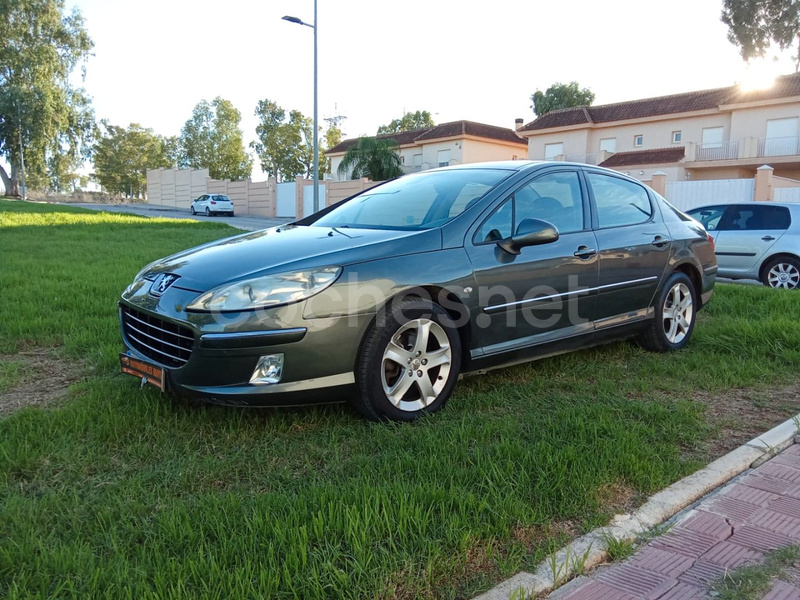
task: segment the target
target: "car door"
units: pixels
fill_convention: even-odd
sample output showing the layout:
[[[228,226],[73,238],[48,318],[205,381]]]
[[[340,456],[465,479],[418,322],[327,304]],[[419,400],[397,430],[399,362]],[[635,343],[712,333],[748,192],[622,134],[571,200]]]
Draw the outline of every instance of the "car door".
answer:
[[[208,195],[202,195],[195,200],[195,210],[198,212],[203,212],[207,204]]]
[[[734,204],[728,206],[714,235],[720,275],[743,275],[754,269],[788,228],[791,220],[788,207],[751,204]]]
[[[587,171],[586,176],[593,208],[593,223],[597,240],[599,256],[598,294],[596,308],[596,329],[644,318],[664,275],[670,254],[671,240],[669,232],[647,189],[642,184],[606,173]]]
[[[587,291],[595,287],[597,280],[597,262],[595,237],[591,229],[584,189],[577,169],[557,169],[535,177],[522,184],[487,216],[470,230],[466,248],[473,267],[478,290],[479,313],[475,320],[477,345],[487,354],[544,342],[591,329],[593,296]],[[559,238],[554,242],[522,248],[517,256],[500,248],[497,242],[523,230],[531,222],[526,219],[540,219],[553,224],[559,231]]]

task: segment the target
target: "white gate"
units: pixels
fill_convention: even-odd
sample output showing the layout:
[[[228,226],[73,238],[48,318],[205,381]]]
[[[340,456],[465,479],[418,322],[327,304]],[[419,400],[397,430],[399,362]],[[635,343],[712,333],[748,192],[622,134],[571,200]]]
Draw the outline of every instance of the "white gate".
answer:
[[[774,201],[779,202],[785,202],[800,203],[800,188],[774,188]]]
[[[681,210],[686,211],[701,206],[717,203],[739,203],[752,201],[754,194],[754,179],[731,179],[727,180],[715,180],[685,181],[666,183],[666,199],[673,205]]]
[[[314,213],[313,189],[313,185],[306,185],[304,188],[304,194],[303,203],[304,211],[303,218]],[[319,200],[320,210],[326,206],[326,186],[320,181],[319,188]]]
[[[295,193],[296,182],[277,183],[276,190],[276,217],[288,217],[292,218],[296,217],[296,197]]]

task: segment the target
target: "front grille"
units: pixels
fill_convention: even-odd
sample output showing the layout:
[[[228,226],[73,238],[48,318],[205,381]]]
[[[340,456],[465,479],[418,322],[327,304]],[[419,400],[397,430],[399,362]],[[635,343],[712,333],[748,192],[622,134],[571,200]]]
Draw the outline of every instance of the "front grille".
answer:
[[[122,322],[125,337],[133,348],[145,356],[161,364],[171,367],[180,367],[187,363],[190,357],[194,343],[194,338],[190,329],[172,323],[138,311],[121,304]]]

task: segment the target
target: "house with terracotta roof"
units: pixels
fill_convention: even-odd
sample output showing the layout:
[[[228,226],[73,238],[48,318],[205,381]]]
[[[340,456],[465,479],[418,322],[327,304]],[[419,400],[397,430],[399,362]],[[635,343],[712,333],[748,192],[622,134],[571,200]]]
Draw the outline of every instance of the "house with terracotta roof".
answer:
[[[379,135],[377,139],[391,139],[396,143],[404,172],[409,173],[445,166],[488,161],[527,159],[528,142],[519,136],[514,129],[505,128],[464,120],[440,124],[433,127],[394,134]],[[324,154],[330,160],[333,179],[339,179],[338,168],[347,150],[358,143],[358,137],[342,141]],[[516,126],[522,127],[522,119],[517,119]]]
[[[778,78],[769,89],[746,91],[737,86],[706,90],[597,106],[585,106],[552,111],[523,126],[517,133],[528,140],[528,158],[583,162],[616,169],[644,181],[649,181],[655,172],[665,172],[667,181],[739,179],[755,177],[757,168],[767,164],[773,167],[775,177],[800,180],[800,73]]]

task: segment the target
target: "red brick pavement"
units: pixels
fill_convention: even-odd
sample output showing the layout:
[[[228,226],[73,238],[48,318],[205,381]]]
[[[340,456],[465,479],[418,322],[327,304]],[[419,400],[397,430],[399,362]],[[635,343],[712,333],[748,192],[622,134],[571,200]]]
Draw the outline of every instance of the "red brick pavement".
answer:
[[[667,533],[656,538],[641,548],[626,562],[598,568],[581,583],[576,583],[556,594],[560,600],[692,600],[706,598],[710,585],[729,571],[763,561],[765,553],[780,547],[800,543],[800,444],[796,444],[700,504],[691,516],[680,522]],[[800,600],[800,588],[777,579],[764,600]]]

